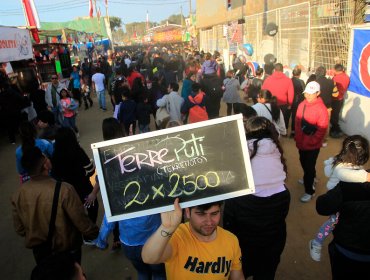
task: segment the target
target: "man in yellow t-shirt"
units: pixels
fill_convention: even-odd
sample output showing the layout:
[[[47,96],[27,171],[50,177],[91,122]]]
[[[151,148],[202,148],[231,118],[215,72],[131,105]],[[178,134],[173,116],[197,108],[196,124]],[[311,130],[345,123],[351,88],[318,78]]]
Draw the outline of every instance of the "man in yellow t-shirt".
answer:
[[[150,264],[165,263],[167,278],[169,280],[204,279],[219,280],[223,279],[240,280],[245,279],[242,271],[241,258],[241,252],[237,238],[230,232],[218,227],[221,215],[221,202],[216,202],[185,209],[185,213],[190,222],[181,225],[182,212],[177,198],[174,202],[175,210],[161,214],[162,224],[152,236],[147,241],[143,247],[142,254],[143,261]]]

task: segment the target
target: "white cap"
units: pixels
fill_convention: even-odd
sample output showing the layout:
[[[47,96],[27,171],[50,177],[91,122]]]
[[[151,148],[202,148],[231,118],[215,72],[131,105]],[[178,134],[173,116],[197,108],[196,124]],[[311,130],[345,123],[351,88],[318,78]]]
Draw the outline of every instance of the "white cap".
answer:
[[[316,81],[312,81],[308,83],[305,88],[304,93],[309,94],[314,94],[320,91],[320,86]]]

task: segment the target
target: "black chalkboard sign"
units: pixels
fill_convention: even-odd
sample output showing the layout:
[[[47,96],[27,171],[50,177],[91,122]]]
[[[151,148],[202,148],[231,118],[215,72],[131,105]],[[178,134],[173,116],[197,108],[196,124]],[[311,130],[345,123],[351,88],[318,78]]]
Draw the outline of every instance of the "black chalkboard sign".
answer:
[[[188,207],[238,196],[254,193],[254,185],[243,124],[241,115],[238,115],[191,124],[92,144],[93,152],[106,214],[108,221],[114,221],[172,210],[175,198],[179,197],[181,207]]]

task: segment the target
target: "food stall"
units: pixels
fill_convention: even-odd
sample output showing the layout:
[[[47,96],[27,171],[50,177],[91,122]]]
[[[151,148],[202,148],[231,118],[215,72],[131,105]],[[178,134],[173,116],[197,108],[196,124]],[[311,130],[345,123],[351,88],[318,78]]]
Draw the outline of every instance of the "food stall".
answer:
[[[30,35],[29,30],[15,27],[0,26],[0,61],[2,70],[11,78],[18,77],[18,84],[22,90],[26,90],[27,81],[31,79],[38,79],[37,69],[33,59],[33,55],[31,39]]]
[[[57,74],[61,79],[65,78],[69,78],[72,71],[72,65],[70,55],[69,45],[62,43],[47,43],[43,44],[33,44],[35,59],[35,63],[41,77],[43,83],[51,81],[51,76]]]

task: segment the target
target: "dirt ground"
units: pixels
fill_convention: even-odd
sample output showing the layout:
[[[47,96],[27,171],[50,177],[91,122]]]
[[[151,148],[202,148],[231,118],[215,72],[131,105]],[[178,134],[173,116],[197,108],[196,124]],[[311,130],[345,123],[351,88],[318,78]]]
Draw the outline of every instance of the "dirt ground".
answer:
[[[288,236],[286,244],[276,276],[277,280],[288,279],[299,279],[304,280],[308,279],[323,280],[330,279],[330,265],[327,252],[327,245],[323,248],[322,262],[315,262],[309,257],[308,243],[326,217],[319,216],[315,210],[315,200],[305,204],[301,203],[299,199],[305,189],[296,181],[303,176],[298,157],[298,153],[293,139],[287,138],[281,139],[288,165],[288,178],[286,183],[291,193],[291,203],[287,223]],[[4,206],[0,221],[0,269],[3,279],[29,279],[30,272],[35,265],[31,250],[25,248],[23,239],[14,232],[12,220],[10,198],[20,183],[15,168],[15,149],[17,145],[8,145],[6,135],[0,134],[0,188],[2,192],[0,203]],[[108,249],[104,251],[90,247],[83,246],[82,265],[87,275],[89,280],[108,279],[137,279],[135,271],[122,252],[112,252]],[[87,153],[92,157],[90,144],[102,140],[101,125],[103,118],[111,116],[111,110],[105,112],[99,111],[96,101],[94,107],[86,111],[82,110],[78,117],[78,125],[80,129],[80,143]],[[316,187],[316,194],[319,195],[326,192],[326,179],[323,173],[323,161],[329,157],[335,155],[339,150],[342,139],[329,139],[327,147],[321,149],[317,164],[317,173],[319,181]],[[101,202],[98,220],[100,223],[104,209]],[[225,115],[225,104],[222,105],[221,115]]]

